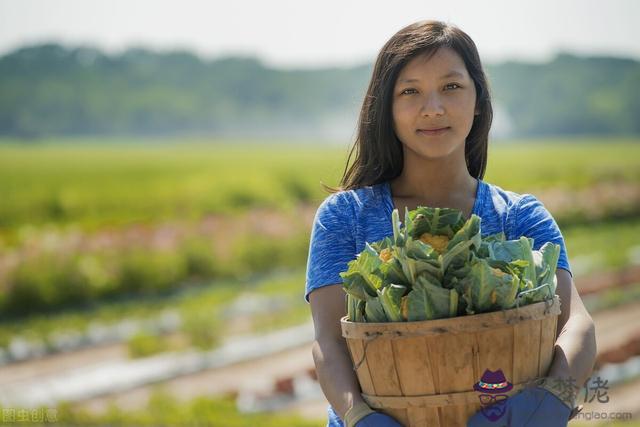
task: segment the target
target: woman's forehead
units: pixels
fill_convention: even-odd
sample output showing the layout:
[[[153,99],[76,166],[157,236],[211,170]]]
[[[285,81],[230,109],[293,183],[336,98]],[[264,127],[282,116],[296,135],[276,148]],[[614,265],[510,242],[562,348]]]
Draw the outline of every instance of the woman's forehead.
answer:
[[[469,76],[464,63],[460,56],[452,49],[443,47],[432,53],[423,53],[411,59],[401,70],[398,77],[398,83],[411,82],[418,81],[425,78],[434,79],[441,79],[455,77],[463,78]]]

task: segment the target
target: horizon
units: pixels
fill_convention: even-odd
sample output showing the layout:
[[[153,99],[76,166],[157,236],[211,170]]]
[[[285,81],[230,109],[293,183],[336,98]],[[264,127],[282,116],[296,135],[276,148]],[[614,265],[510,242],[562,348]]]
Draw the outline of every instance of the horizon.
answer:
[[[640,60],[640,45],[632,40],[640,40],[640,29],[636,26],[634,17],[640,16],[640,3],[630,0],[614,0],[604,5],[593,0],[588,1],[572,0],[556,4],[551,0],[542,0],[533,4],[513,4],[505,0],[494,0],[491,8],[468,0],[451,5],[413,0],[403,0],[391,9],[364,9],[359,1],[341,4],[336,0],[329,0],[321,5],[304,5],[288,0],[275,0],[267,5],[246,0],[220,6],[195,0],[169,1],[158,4],[149,0],[139,0],[134,3],[117,0],[107,3],[72,0],[55,0],[44,2],[36,0],[0,0],[0,56],[21,47],[49,42],[67,46],[86,45],[98,48],[106,54],[113,55],[138,47],[160,52],[186,50],[207,61],[222,57],[253,57],[269,68],[287,69],[344,68],[372,62],[385,41],[404,25],[423,19],[438,19],[457,25],[473,38],[484,61],[488,63],[511,61],[540,63],[548,61],[561,52],[584,56],[607,56]],[[608,24],[607,31],[593,31],[604,23]],[[429,13],[415,13],[428,9]]]
[[[78,43],[60,42],[53,40],[42,40],[44,41],[17,46],[10,51],[0,53],[0,59],[24,49],[38,48],[49,45],[56,45],[70,51],[78,49],[93,49],[110,58],[117,58],[131,51],[140,50],[158,55],[166,55],[176,53],[183,53],[193,55],[204,63],[208,63],[228,59],[248,59],[258,61],[264,68],[282,71],[296,71],[338,69],[347,69],[372,65],[376,58],[372,58],[369,62],[356,63],[344,65],[320,64],[314,67],[307,67],[289,68],[267,63],[264,59],[255,55],[239,53],[237,54],[231,53],[214,56],[204,56],[198,51],[185,48],[156,47],[141,45],[131,45],[120,51],[109,51],[99,46],[85,43]],[[640,62],[640,58],[610,53],[585,53],[566,50],[555,51],[549,58],[528,59],[524,58],[504,58],[498,61],[491,61],[481,58],[483,65],[497,66],[507,63],[514,63],[540,65],[551,63],[560,56],[568,55],[583,59],[602,58],[606,59],[627,60]]]

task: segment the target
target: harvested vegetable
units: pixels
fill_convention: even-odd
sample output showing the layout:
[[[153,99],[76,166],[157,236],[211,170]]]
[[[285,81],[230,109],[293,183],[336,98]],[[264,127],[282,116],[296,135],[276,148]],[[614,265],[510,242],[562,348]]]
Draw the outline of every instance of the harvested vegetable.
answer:
[[[545,300],[554,297],[556,286],[555,274],[561,246],[549,242],[542,246],[539,251],[533,250],[533,238],[523,237],[516,240],[506,240],[502,232],[481,239],[480,217],[473,215],[465,221],[461,211],[449,208],[419,207],[411,212],[406,208],[403,228],[396,208],[392,214],[393,236],[371,244],[366,243],[363,251],[348,264],[348,270],[340,273],[347,296],[347,314],[349,320],[357,322],[391,322],[429,320],[508,309]]]

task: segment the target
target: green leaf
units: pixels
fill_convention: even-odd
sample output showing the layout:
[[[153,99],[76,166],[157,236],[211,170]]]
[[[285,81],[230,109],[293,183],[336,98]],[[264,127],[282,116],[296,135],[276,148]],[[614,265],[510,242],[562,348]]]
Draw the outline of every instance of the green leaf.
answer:
[[[446,236],[450,239],[464,226],[465,221],[460,210],[449,208],[441,208],[419,207],[409,213],[409,217],[412,223],[411,232],[411,237],[418,240],[422,234],[427,233],[434,235],[442,235]]]
[[[404,246],[396,248],[397,259],[401,267],[405,279],[409,286],[415,285],[418,276],[426,275],[431,279],[440,283],[442,276],[442,271],[440,257],[439,253],[430,246],[419,240],[415,240],[408,236]]]
[[[490,258],[492,259],[510,262],[518,260],[523,260],[529,263],[523,272],[523,279],[535,284],[537,283],[536,277],[535,266],[532,251],[534,240],[523,236],[518,240],[498,241],[491,242],[488,247],[489,249]]]
[[[458,293],[454,290],[446,289],[431,283],[421,276],[416,284],[407,296],[408,313],[407,314],[409,321],[428,320],[455,316],[458,308]]]
[[[470,252],[479,248],[482,241],[480,231],[480,219],[477,215],[473,214],[469,220],[464,225],[453,237],[449,242],[446,252],[443,255],[442,266],[445,272],[452,263],[454,268],[462,268],[470,261]]]
[[[357,322],[361,322],[365,321],[364,317],[365,301],[357,298],[350,294],[347,294],[347,313],[349,321]]]
[[[343,287],[347,293],[349,293],[362,300],[366,300],[367,296],[377,296],[377,291],[382,285],[382,278],[375,273],[381,263],[378,253],[367,243],[365,243],[365,249],[358,255],[356,259],[349,262],[347,272],[341,272],[339,273],[343,280]]]
[[[401,230],[401,224],[399,218],[399,214],[398,209],[394,209],[392,213],[392,224],[394,244],[397,246],[403,246],[405,238],[404,239],[404,234]]]
[[[546,242],[540,249],[539,251],[533,251],[533,255],[538,286],[545,284],[551,284],[554,280],[560,253],[560,245],[550,242]],[[552,291],[555,293],[555,286]]]
[[[515,298],[519,288],[520,281],[519,277],[503,271],[497,267],[492,267],[487,259],[475,258],[469,276],[466,278],[464,298],[467,305],[466,309],[468,314],[487,312],[503,309],[508,309],[513,307],[515,303]]]
[[[556,270],[560,252],[560,246],[551,242],[546,242],[539,251],[533,251],[532,256],[535,262],[536,282],[527,284],[520,292],[520,304],[523,305],[535,303],[552,298],[555,294],[557,286]]]
[[[388,322],[389,320],[386,315],[383,308],[382,303],[378,298],[373,297],[369,297],[366,301],[365,308],[365,316],[367,322]]]
[[[403,321],[401,310],[401,302],[402,298],[407,291],[407,287],[400,285],[392,284],[385,287],[379,291],[379,298],[387,317],[390,321],[397,322]]]

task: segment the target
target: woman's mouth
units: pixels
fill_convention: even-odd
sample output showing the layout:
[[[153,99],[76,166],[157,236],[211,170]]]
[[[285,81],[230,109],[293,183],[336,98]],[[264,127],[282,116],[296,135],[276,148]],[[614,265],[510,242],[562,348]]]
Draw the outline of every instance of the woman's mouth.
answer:
[[[436,136],[441,134],[445,132],[449,129],[451,129],[448,127],[441,127],[443,128],[425,129],[418,129],[417,132],[423,135],[430,136]]]

